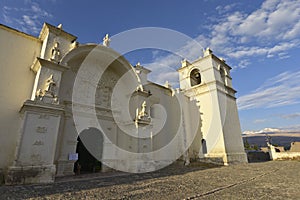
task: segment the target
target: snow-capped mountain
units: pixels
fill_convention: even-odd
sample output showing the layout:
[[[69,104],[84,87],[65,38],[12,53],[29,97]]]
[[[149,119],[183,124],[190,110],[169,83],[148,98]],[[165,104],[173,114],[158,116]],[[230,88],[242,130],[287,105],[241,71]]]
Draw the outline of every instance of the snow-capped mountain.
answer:
[[[243,134],[244,135],[258,134],[273,133],[285,132],[289,132],[289,130],[274,128],[264,128],[264,129],[257,131],[244,131]]]

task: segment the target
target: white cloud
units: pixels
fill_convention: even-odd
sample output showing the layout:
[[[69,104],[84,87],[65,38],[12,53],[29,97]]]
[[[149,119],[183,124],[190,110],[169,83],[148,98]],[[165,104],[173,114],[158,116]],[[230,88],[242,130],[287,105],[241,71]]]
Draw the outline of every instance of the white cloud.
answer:
[[[283,106],[289,105],[296,104],[300,103],[300,71],[295,72],[285,72],[267,80],[264,84],[254,91],[249,94],[239,97],[237,101],[239,109],[242,110],[257,108],[267,108]]]
[[[217,6],[216,9],[217,10],[219,14],[223,14],[228,12],[234,8],[237,4],[235,3],[231,4],[230,4],[223,6]]]
[[[181,64],[180,63],[181,58],[178,56],[172,54],[165,57],[161,59],[156,59],[155,62],[146,64],[144,66],[152,71],[149,75],[149,80],[159,84],[163,84],[167,81],[174,87],[178,87],[178,72],[176,71],[176,67],[178,67],[179,68]]]
[[[37,34],[41,28],[43,22],[50,18],[52,18],[52,14],[51,14],[39,6],[41,5],[36,2],[34,2],[30,0],[26,0],[25,5],[21,8],[5,6],[2,8],[3,12],[2,17],[5,23],[8,25],[21,30],[24,32],[31,34]]]
[[[208,30],[212,32],[206,36],[208,45],[217,52],[222,54],[231,58],[233,57],[237,59],[244,57],[263,56],[270,58],[278,55],[278,54],[296,47],[299,47],[300,25],[300,1],[288,0],[275,1],[273,0],[266,0],[260,8],[248,14],[243,12],[238,11],[231,14],[224,15],[220,17],[221,20],[216,24],[209,26]],[[280,57],[281,59],[288,56]]]
[[[259,123],[263,123],[269,120],[265,119],[257,119],[252,122],[256,124]]]
[[[29,26],[35,27],[36,26],[36,22],[35,24],[34,20],[32,20],[30,16],[26,15],[23,15],[23,21]]]
[[[162,57],[160,56],[156,57],[152,63],[148,63],[144,64],[144,66],[152,71],[152,73],[150,73],[149,79],[155,83],[164,84],[166,80],[167,81],[174,87],[179,87],[178,80],[179,80],[178,75],[177,69],[181,67],[181,60],[185,59],[190,60],[194,60],[199,57],[203,55],[203,46],[198,42],[197,41],[199,40],[193,40],[191,37],[190,40],[187,36],[187,38],[185,38],[186,45],[184,46],[180,49],[174,49],[174,52],[170,52],[170,54],[166,56]],[[157,51],[153,51],[153,55],[159,55]]]
[[[206,26],[209,34],[201,34],[194,39],[204,47],[210,47],[217,54],[223,57],[230,62],[235,63],[233,69],[244,68],[251,64],[251,59],[259,57],[273,59],[284,59],[289,57],[289,50],[300,47],[300,1],[290,0],[267,0],[257,9],[250,13],[246,13],[241,11],[232,11],[235,5],[230,5],[223,7],[219,6],[215,9],[221,14],[216,18],[212,18],[212,24]],[[186,56],[191,62],[201,56],[201,51],[196,44],[182,47],[181,54]],[[166,57],[155,60],[150,66],[169,65],[167,66],[178,67],[179,60],[166,55]],[[280,102],[283,104],[286,102]]]
[[[290,113],[292,114],[281,115],[281,118],[287,119],[291,119],[300,118],[300,113]]]
[[[268,0],[263,3],[261,7],[255,11],[247,15],[241,15],[241,13],[236,13],[228,17],[229,18],[234,16],[238,14],[240,16],[239,20],[234,22],[231,27],[234,27],[234,31],[233,35],[246,35],[249,37],[259,37],[263,39],[274,39],[270,36],[280,39],[284,39],[286,37],[286,33],[293,29],[299,21],[300,17],[300,2],[293,0],[282,0],[280,1]],[[299,31],[296,35],[300,35]],[[292,37],[288,39],[292,39],[296,37]]]
[[[289,42],[283,42],[272,47],[261,47],[257,46],[253,47],[237,47],[237,50],[235,51],[230,52],[226,55],[229,56],[231,58],[239,58],[255,56],[261,56],[274,57],[275,54],[279,56],[280,59],[281,58],[280,55],[283,55],[283,52],[286,56],[286,51],[295,47],[298,47],[300,43],[298,39],[296,39]]]

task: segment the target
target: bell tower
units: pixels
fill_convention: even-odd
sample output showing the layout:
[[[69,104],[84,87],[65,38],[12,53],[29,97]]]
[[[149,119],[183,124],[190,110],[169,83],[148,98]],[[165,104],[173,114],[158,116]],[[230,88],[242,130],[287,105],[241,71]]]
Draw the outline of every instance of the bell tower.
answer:
[[[245,153],[241,135],[241,131],[237,108],[236,102],[235,91],[232,86],[232,79],[230,75],[231,67],[226,64],[225,60],[219,58],[213,54],[211,50],[208,47],[204,52],[203,57],[191,63],[186,60],[182,60],[182,67],[178,69],[180,82],[180,89],[192,100],[197,100],[199,104],[202,122],[202,126],[201,130],[203,138],[199,147],[199,157],[204,160],[221,163],[225,165],[238,162],[247,162],[247,157]]]

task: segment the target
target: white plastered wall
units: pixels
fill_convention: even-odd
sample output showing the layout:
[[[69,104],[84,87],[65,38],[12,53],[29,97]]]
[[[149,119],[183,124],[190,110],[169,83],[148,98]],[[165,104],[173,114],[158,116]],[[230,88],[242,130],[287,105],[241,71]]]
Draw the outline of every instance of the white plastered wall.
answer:
[[[5,168],[13,162],[15,150],[20,132],[21,122],[19,111],[24,101],[30,99],[35,76],[35,75],[30,69],[30,67],[33,63],[34,59],[40,55],[41,43],[38,39],[4,26],[0,25],[0,92],[0,143],[1,147],[0,160],[0,168]],[[1,152],[5,150],[5,153]]]

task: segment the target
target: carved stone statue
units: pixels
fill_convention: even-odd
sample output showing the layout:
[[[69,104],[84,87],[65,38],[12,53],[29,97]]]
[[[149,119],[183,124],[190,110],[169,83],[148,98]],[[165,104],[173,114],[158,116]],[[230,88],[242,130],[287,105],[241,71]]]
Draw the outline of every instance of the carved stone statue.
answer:
[[[136,114],[136,119],[141,120],[149,119],[150,117],[147,112],[146,109],[147,108],[146,101],[143,101],[142,106],[141,104],[141,108],[140,111],[137,107]]]
[[[141,69],[140,68],[141,66],[139,61],[136,65],[136,66],[135,70],[138,83],[138,85],[136,89],[136,91],[142,91],[143,93],[144,89],[143,86],[141,82],[141,80],[139,74],[141,74]]]
[[[56,84],[53,78],[53,74],[52,73],[48,79],[46,79],[44,90],[45,92],[51,94],[53,97],[54,95],[55,90],[54,92],[54,90],[56,86]]]
[[[109,47],[111,39],[110,41],[110,39],[108,34],[107,33],[103,39],[103,46]]]
[[[142,104],[140,112],[138,114],[138,118],[141,119],[145,117],[148,117],[148,113],[146,111],[146,102],[145,100]]]
[[[52,73],[49,77],[49,78],[46,79],[43,89],[38,89],[36,93],[36,97],[38,100],[45,101],[53,103],[57,103],[58,101],[57,94],[56,96],[55,91],[56,83],[53,78],[53,74]],[[49,100],[46,100],[47,99]]]
[[[138,107],[136,110],[136,116],[134,122],[135,120],[135,124],[138,129],[138,124],[149,124],[151,122],[151,118],[146,110],[147,107],[146,102],[147,101],[143,101],[142,106],[141,104],[141,108],[140,111]]]
[[[51,51],[51,60],[54,61],[58,62],[60,58],[60,55],[59,44],[60,43],[56,42],[53,47]]]

